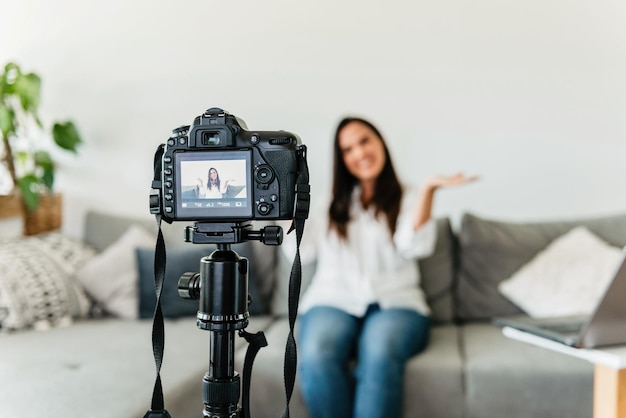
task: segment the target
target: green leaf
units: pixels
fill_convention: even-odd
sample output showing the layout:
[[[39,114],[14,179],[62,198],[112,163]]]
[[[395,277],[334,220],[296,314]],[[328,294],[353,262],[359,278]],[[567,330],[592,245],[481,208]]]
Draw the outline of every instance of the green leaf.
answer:
[[[10,62],[5,65],[4,70],[5,74],[9,74],[13,72],[17,75],[19,75],[21,74],[21,70],[19,66],[16,64],[12,62]]]
[[[53,166],[54,164],[52,159],[50,155],[47,151],[38,151],[34,153],[35,164],[42,167]]]
[[[1,74],[0,75],[0,101],[3,101],[5,94],[8,94],[7,87],[7,78],[5,73]]]
[[[16,93],[19,97],[24,110],[36,114],[40,99],[41,81],[39,76],[33,73],[22,75],[16,79],[14,88]]]
[[[42,170],[41,178],[41,182],[45,185],[48,190],[51,191],[53,186],[54,178],[54,172],[55,166],[53,161],[51,157],[48,152],[42,151],[37,151],[34,156],[36,166]]]
[[[23,200],[28,210],[32,212],[39,206],[40,196],[38,188],[39,182],[37,178],[33,175],[26,175],[18,180],[18,186],[20,190]]]
[[[0,93],[2,97],[8,95],[15,94],[14,89],[14,84],[17,77],[21,76],[21,71],[19,67],[14,63],[8,62],[4,68],[4,72],[0,78]]]
[[[82,142],[82,140],[75,125],[71,121],[67,121],[62,123],[56,123],[53,125],[52,134],[55,142],[58,146],[62,148],[76,153],[78,147]]]
[[[0,101],[0,131],[2,134],[3,138],[8,138],[9,135],[15,131],[13,120],[14,120],[14,115],[11,109],[6,106]]]
[[[41,180],[47,189],[48,191],[52,191],[54,180],[54,168],[50,166],[48,167],[44,167],[42,176]]]

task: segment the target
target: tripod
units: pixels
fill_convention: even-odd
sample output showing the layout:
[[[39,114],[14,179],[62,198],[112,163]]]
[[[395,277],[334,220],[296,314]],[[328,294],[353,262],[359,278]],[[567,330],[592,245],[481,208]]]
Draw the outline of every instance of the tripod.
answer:
[[[178,291],[180,296],[187,299],[199,300],[199,307],[197,315],[197,327],[210,332],[210,358],[209,369],[202,380],[203,418],[248,418],[247,393],[244,393],[244,408],[239,407],[241,378],[234,368],[235,331],[250,342],[254,336],[245,332],[249,317],[248,306],[250,301],[248,294],[248,260],[239,256],[236,252],[231,250],[231,244],[254,240],[260,241],[267,245],[280,245],[282,241],[282,228],[278,226],[268,226],[257,231],[250,230],[250,223],[198,223],[186,228],[185,241],[196,243],[210,243],[217,244],[217,250],[200,260],[200,273],[184,273],[178,281]],[[267,345],[261,332],[261,341],[258,345]],[[249,390],[249,382],[244,382],[244,389]]]

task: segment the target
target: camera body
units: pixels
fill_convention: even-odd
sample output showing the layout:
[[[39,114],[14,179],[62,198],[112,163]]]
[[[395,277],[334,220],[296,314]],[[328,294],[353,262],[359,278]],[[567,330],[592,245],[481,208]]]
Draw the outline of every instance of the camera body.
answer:
[[[305,158],[306,148],[295,134],[284,131],[249,131],[243,121],[219,108],[212,108],[196,118],[191,126],[184,126],[174,129],[166,144],[160,146],[155,157],[155,174],[150,197],[150,209],[152,214],[160,214],[165,221],[237,222],[249,220],[284,220],[294,218],[300,161]]]

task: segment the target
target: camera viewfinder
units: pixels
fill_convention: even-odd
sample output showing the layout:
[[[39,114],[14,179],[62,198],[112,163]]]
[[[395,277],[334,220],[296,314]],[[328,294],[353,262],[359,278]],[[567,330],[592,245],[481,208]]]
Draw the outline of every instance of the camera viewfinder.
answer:
[[[216,146],[221,144],[221,138],[219,134],[219,132],[203,132],[202,135],[202,139],[201,141],[202,145],[207,146]]]

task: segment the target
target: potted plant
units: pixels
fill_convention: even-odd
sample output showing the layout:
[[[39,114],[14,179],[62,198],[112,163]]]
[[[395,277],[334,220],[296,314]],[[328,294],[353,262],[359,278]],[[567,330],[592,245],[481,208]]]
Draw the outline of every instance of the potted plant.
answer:
[[[73,122],[69,121],[53,123],[51,130],[47,130],[39,117],[38,110],[40,100],[41,78],[35,73],[24,73],[16,63],[8,63],[0,75],[0,129],[4,151],[0,160],[5,166],[12,185],[12,194],[20,197],[25,218],[37,211],[44,201],[49,201],[53,191],[55,164],[48,151],[51,143],[65,150],[76,153],[78,146],[83,142]],[[25,229],[29,220],[25,219]],[[50,133],[53,140],[50,142]]]

